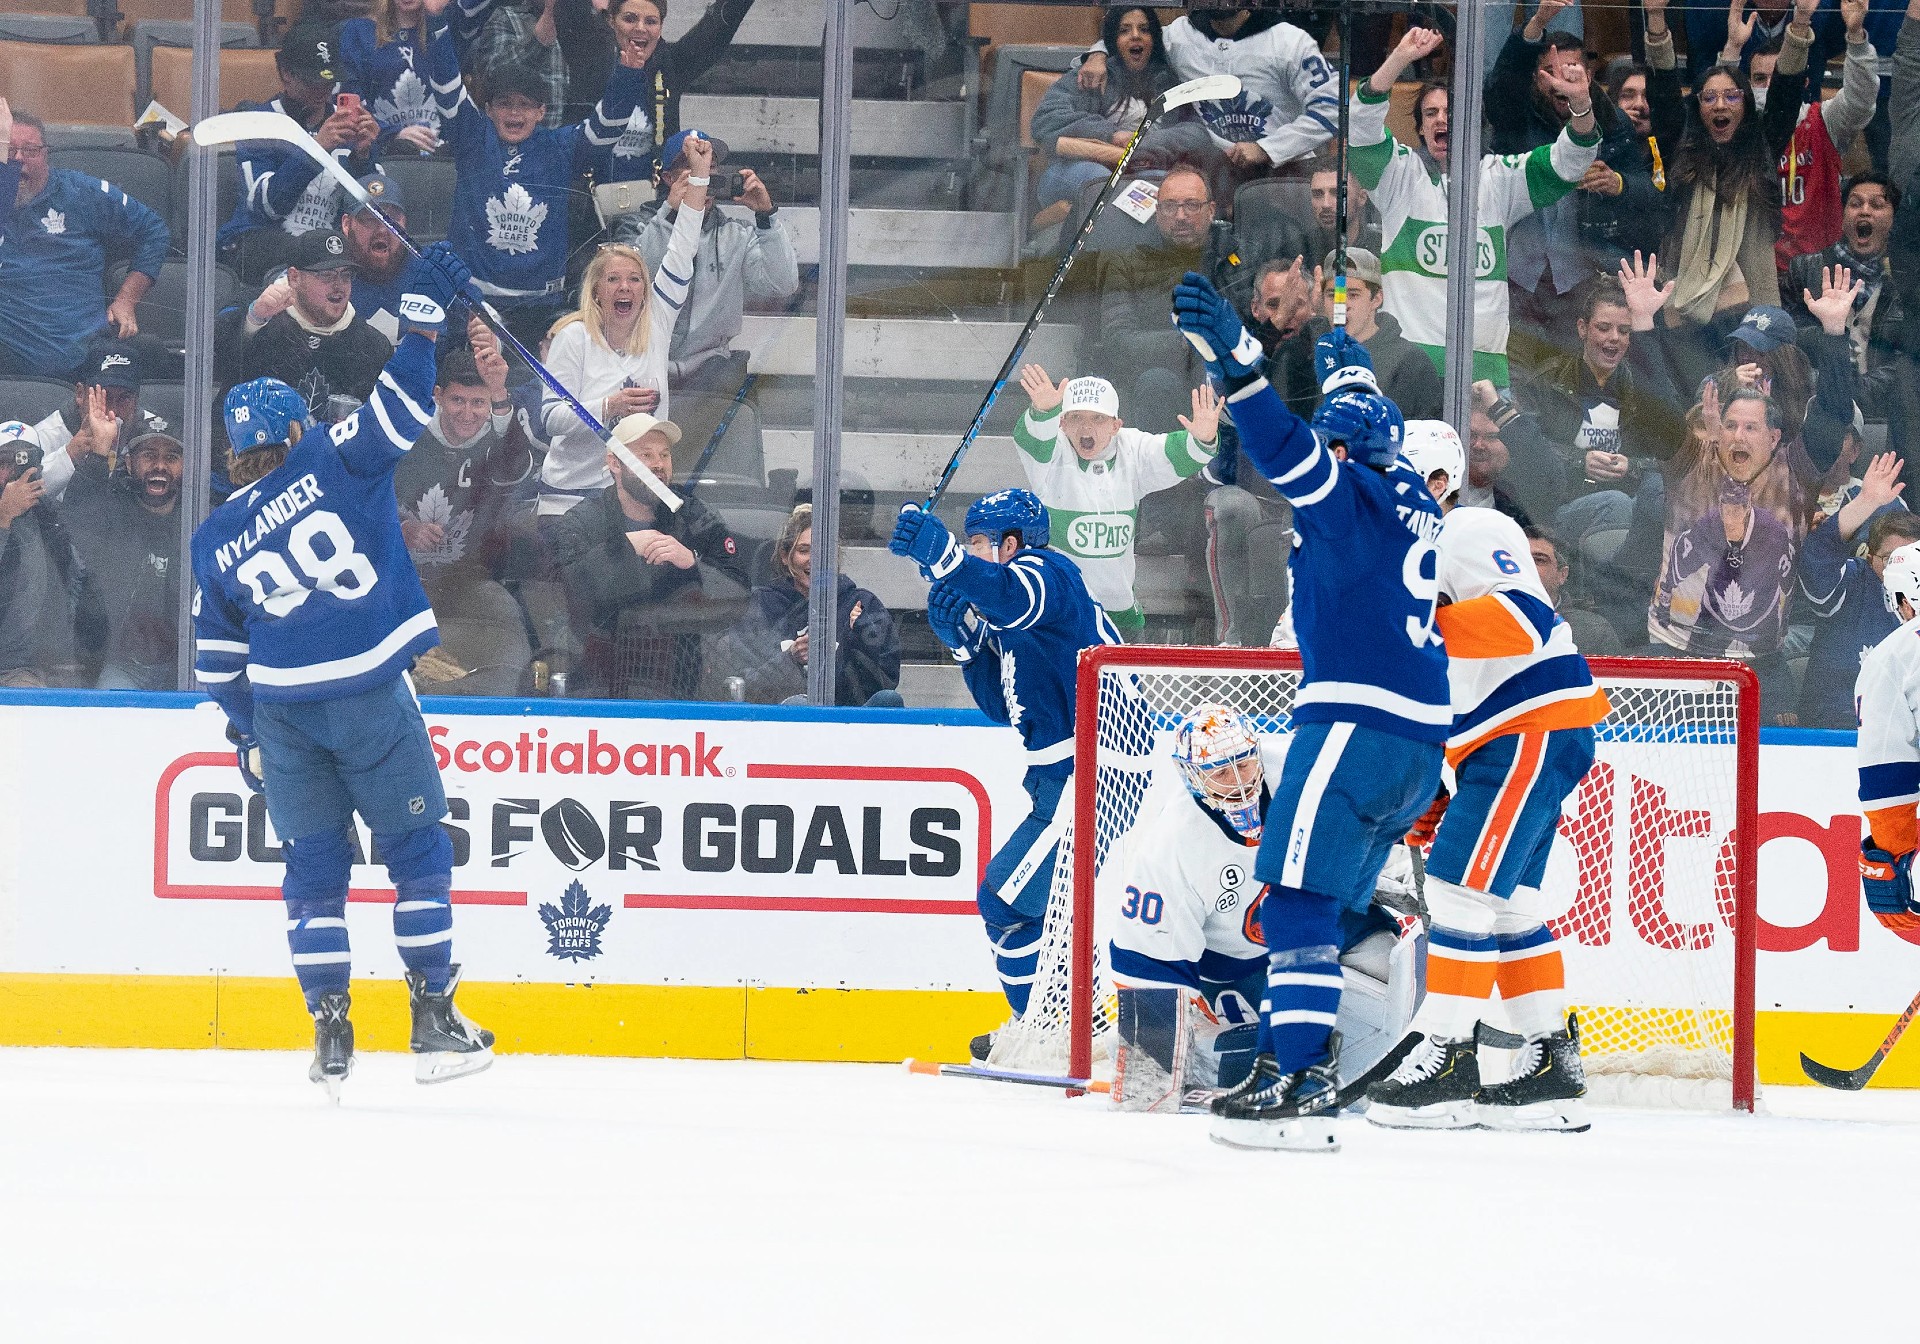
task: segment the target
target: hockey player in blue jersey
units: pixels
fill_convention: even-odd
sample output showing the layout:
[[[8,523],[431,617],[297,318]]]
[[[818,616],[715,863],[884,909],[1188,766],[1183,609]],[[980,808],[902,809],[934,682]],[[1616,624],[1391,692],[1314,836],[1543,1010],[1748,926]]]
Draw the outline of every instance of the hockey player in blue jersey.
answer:
[[[1103,608],[1089,596],[1077,566],[1050,546],[1049,512],[1034,494],[1016,487],[978,499],[966,512],[964,549],[938,517],[911,504],[902,510],[889,544],[893,553],[916,560],[931,583],[927,618],[935,634],[949,647],[978,706],[989,718],[1019,730],[1025,743],[1027,767],[1023,783],[1033,809],[991,860],[977,896],[1006,998],[1016,1022],[1025,1013],[1037,966],[1059,841],[1071,815],[1077,656],[1086,647],[1122,642]],[[975,1057],[986,1058],[995,1043],[990,1035],[974,1041]]]
[[[1435,627],[1441,514],[1422,478],[1399,458],[1404,423],[1396,406],[1379,394],[1364,350],[1339,331],[1322,338],[1315,354],[1325,396],[1310,425],[1289,411],[1262,375],[1263,352],[1232,307],[1200,276],[1190,272],[1174,290],[1174,316],[1225,395],[1247,459],[1280,490],[1294,508],[1293,613],[1304,669],[1292,713],[1294,736],[1267,818],[1253,870],[1269,889],[1261,912],[1269,965],[1255,1068],[1246,1082],[1214,1103],[1213,1138],[1236,1147],[1337,1150],[1337,1017],[1343,987],[1338,955],[1346,925],[1363,917],[1388,852],[1423,813],[1437,790],[1450,719],[1446,653]]]
[[[335,1097],[352,1064],[346,900],[356,844],[353,813],[366,820],[395,889],[394,931],[409,990],[417,1080],[435,1083],[489,1066],[493,1035],[469,1022],[452,1003],[460,969],[451,962],[451,843],[439,822],[448,809],[422,717],[404,674],[415,657],[439,642],[435,620],[402,537],[393,473],[433,414],[436,338],[471,275],[447,244],[436,244],[413,266],[399,307],[405,333],[364,407],[324,431],[316,427],[298,393],[278,380],[261,379],[235,387],[224,402],[234,494],[197,529],[192,540],[197,678],[227,715],[245,781],[265,794],[269,815],[284,846],[288,939],[298,980],[315,1021],[315,1053],[309,1074]]]

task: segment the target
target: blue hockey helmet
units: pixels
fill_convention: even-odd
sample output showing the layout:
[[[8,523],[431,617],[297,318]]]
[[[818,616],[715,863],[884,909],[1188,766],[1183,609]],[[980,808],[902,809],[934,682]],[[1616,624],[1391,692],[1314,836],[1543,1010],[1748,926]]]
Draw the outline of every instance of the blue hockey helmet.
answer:
[[[1325,445],[1343,444],[1351,458],[1379,468],[1389,468],[1399,458],[1404,437],[1404,423],[1401,413],[1392,401],[1377,393],[1347,385],[1327,395],[1313,414],[1312,424]]]
[[[291,386],[275,378],[263,377],[232,387],[224,401],[223,418],[226,432],[233,451],[237,455],[252,450],[287,443],[291,437],[291,426],[298,423],[305,431],[314,427],[314,421],[306,402]]]
[[[1024,489],[1008,488],[983,497],[969,506],[964,521],[964,532],[967,537],[984,534],[997,547],[1008,533],[1019,532],[1024,546],[1045,547],[1050,543],[1050,520],[1048,510],[1034,494]]]

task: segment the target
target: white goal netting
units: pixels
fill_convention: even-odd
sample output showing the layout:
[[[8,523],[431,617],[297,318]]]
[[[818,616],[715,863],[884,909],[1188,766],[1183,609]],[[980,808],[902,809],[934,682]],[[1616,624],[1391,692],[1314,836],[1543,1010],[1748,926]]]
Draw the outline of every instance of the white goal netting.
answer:
[[[1538,911],[1561,938],[1570,1002],[1579,1012],[1582,1051],[1596,1099],[1705,1107],[1752,1104],[1753,773],[1757,768],[1757,715],[1751,674],[1726,664],[1616,658],[1592,663],[1613,707],[1599,728],[1596,766],[1567,802]],[[1081,1076],[1103,1054],[1114,1011],[1103,972],[1104,925],[1123,886],[1129,834],[1185,790],[1168,752],[1180,717],[1202,703],[1228,704],[1253,720],[1271,771],[1284,755],[1299,664],[1296,654],[1260,650],[1135,647],[1083,654],[1075,816],[1061,844],[1037,976],[1026,1018],[999,1035],[993,1061],[1002,1067]]]

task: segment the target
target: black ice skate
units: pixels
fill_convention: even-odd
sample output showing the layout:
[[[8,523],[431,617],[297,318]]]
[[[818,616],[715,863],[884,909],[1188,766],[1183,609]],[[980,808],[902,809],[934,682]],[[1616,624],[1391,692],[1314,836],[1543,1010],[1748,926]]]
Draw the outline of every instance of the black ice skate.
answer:
[[[443,993],[428,993],[423,973],[408,971],[406,975],[412,1013],[411,1051],[416,1055],[416,1081],[425,1084],[438,1083],[485,1070],[493,1061],[494,1034],[468,1020],[451,1002],[460,978],[460,967],[454,965]]]
[[[310,1080],[326,1087],[330,1100],[338,1104],[342,1084],[350,1073],[353,1065],[354,1031],[349,1019],[350,997],[346,991],[324,994],[312,1012],[315,1026],[314,1054],[309,1071]]]
[[[1586,1089],[1579,1053],[1577,1021],[1570,1013],[1566,1030],[1527,1041],[1519,1054],[1514,1075],[1507,1080],[1481,1089],[1476,1100],[1479,1122],[1489,1128],[1514,1131],[1585,1132],[1591,1127],[1583,1101]]]
[[[1394,1072],[1368,1089],[1366,1119],[1377,1126],[1410,1129],[1471,1129],[1480,1123],[1475,1100],[1481,1090],[1475,1039],[1444,1041],[1422,1035]]]
[[[1209,1136],[1217,1143],[1237,1148],[1337,1153],[1339,1144],[1333,1121],[1342,1100],[1336,1077],[1339,1039],[1335,1032],[1324,1059],[1299,1072],[1282,1074],[1270,1053],[1257,1055],[1251,1074],[1237,1086],[1213,1100]]]

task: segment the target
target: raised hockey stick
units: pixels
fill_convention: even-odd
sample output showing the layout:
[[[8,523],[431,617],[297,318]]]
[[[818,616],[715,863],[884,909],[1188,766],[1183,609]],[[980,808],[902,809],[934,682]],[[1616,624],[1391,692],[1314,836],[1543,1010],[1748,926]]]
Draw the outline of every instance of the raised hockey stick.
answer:
[[[1145,134],[1168,111],[1201,102],[1235,98],[1241,92],[1241,82],[1236,76],[1221,74],[1191,80],[1168,89],[1152,102],[1085,218],[1070,248],[1058,265],[1042,297],[1027,320],[964,435],[926,499],[923,507],[931,511],[937,504],[984,425],[991,410],[1019,362],[1051,302],[1055,298]]]
[[[1343,332],[1347,324],[1347,254],[1349,229],[1347,163],[1351,85],[1352,13],[1355,0],[1348,0],[1341,8],[1341,39],[1335,159],[1336,194],[1335,282],[1332,327]]]
[[[1802,1052],[1800,1060],[1803,1071],[1814,1083],[1833,1089],[1855,1091],[1864,1088],[1916,1016],[1920,1014],[1920,995],[1916,995],[1895,1023],[1875,1053],[1860,1067],[1850,1071],[1843,1071],[1818,1063]]]
[[[1061,1090],[1103,1093],[1111,1092],[1111,1084],[1104,1080],[1040,1075],[975,1066],[946,1064],[909,1059],[904,1062],[909,1072],[922,1075],[955,1077],[1047,1087]]]
[[[327,173],[354,204],[352,209],[372,208],[413,257],[421,259],[422,251],[378,206],[351,173],[290,116],[268,111],[246,111],[217,114],[198,122],[191,131],[194,142],[208,148],[250,141],[278,141],[300,149]],[[483,321],[536,374],[670,511],[680,510],[682,498],[611,434],[510,330],[496,309],[482,298],[477,310]]]

